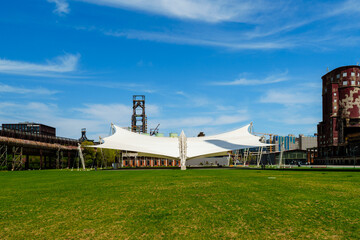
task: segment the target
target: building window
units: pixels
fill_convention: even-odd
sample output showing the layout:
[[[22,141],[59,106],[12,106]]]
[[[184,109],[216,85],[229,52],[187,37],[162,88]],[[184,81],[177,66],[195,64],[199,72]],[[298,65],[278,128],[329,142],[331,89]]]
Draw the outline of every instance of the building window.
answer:
[[[340,78],[340,74],[338,74],[337,73],[336,78]]]
[[[355,76],[355,72],[351,72],[351,76],[354,77]]]
[[[358,78],[360,75],[360,73],[357,73]]]
[[[331,82],[333,82],[333,77],[331,77]]]
[[[334,106],[334,110],[338,109],[336,108],[338,107]]]
[[[336,92],[335,91],[334,96],[336,96]]]
[[[351,81],[351,85],[355,85],[355,81]]]
[[[347,86],[348,84],[348,82],[347,81],[343,81],[343,86]]]
[[[344,72],[343,75],[343,77],[347,77],[347,72]]]
[[[334,103],[338,102],[337,101],[337,99],[334,99]]]
[[[324,92],[327,93],[327,88],[326,89],[325,87]]]

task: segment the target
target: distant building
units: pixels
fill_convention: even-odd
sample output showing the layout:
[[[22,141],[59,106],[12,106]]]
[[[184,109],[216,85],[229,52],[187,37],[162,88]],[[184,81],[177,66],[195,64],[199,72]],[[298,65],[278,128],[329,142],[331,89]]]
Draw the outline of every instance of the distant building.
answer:
[[[311,161],[309,158],[311,157],[311,154],[308,154],[308,149],[313,149],[317,147],[317,136],[305,136],[301,134],[297,137],[294,135],[290,134],[287,136],[273,136],[272,143],[275,144],[275,152],[266,151],[263,155],[261,159],[264,164],[278,164],[279,162],[280,152],[283,151],[284,152],[283,157],[283,162],[286,164],[304,164]],[[267,141],[269,144],[270,142],[268,139]]]
[[[300,148],[299,147],[299,139],[298,139],[293,135],[289,134],[288,136],[274,136],[273,139],[273,144],[275,144],[275,152],[280,152],[281,150],[286,151],[296,149]]]
[[[283,163],[287,165],[296,165],[300,164],[303,165],[307,163],[308,161],[307,155],[307,151],[299,149],[295,149],[291,150],[283,151],[282,162]],[[267,153],[262,155],[261,162],[266,165],[278,165],[280,160],[280,152],[274,152],[270,153]],[[252,164],[256,164],[255,160]]]
[[[275,152],[280,152],[281,150],[285,151],[294,150],[305,150],[309,148],[312,148],[317,147],[317,137],[315,136],[305,136],[301,134],[300,133],[299,137],[295,137],[295,135],[290,134],[287,136],[273,136],[273,140],[272,143],[275,144]]]
[[[229,156],[218,156],[214,157],[198,158],[187,160],[186,165],[189,166],[201,167],[204,166],[228,166],[229,164]]]
[[[43,124],[37,123],[23,122],[25,123],[7,124],[2,124],[2,129],[5,130],[9,130],[23,132],[34,134],[52,136],[56,136],[56,128],[48,126]]]
[[[174,138],[178,138],[178,134],[176,133],[169,133],[169,137]]]
[[[299,149],[302,150],[306,150],[310,148],[316,148],[318,144],[317,143],[317,136],[305,136],[301,134],[299,136]]]

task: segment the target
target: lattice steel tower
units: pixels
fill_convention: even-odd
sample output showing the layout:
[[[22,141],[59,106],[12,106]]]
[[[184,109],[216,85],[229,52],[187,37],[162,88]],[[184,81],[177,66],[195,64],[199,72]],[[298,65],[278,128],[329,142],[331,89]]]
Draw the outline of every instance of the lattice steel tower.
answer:
[[[132,122],[132,126],[131,128],[133,132],[143,133],[147,133],[147,118],[145,112],[145,96],[143,95],[134,95],[133,98],[133,109]]]
[[[86,128],[82,128],[81,131],[82,136],[81,137],[79,140],[81,142],[88,141],[88,139],[86,135]]]

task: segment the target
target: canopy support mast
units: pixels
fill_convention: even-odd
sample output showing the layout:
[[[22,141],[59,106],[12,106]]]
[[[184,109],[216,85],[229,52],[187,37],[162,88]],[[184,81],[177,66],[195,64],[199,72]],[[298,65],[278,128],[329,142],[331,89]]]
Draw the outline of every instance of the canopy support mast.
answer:
[[[179,152],[180,160],[181,170],[186,170],[186,166],[187,150],[187,139],[184,133],[184,131],[182,131],[179,137]]]

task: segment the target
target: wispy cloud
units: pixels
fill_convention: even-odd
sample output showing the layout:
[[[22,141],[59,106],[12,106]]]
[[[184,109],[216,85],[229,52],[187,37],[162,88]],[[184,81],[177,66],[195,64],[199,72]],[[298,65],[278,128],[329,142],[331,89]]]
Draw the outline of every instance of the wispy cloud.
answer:
[[[201,94],[197,93],[186,93],[183,91],[178,91],[174,93],[182,98],[181,99],[182,104],[181,105],[177,104],[177,106],[170,105],[172,106],[170,107],[176,107],[181,108],[185,106],[193,108],[197,108],[201,107],[202,108],[208,106],[214,107],[213,106],[218,102],[214,101],[214,98],[210,98]]]
[[[263,103],[260,111],[253,112],[254,120],[256,122],[262,122],[261,131],[269,131],[265,128],[271,128],[273,133],[284,135],[291,133],[296,134],[313,134],[316,130],[316,126],[321,119],[321,97],[317,94],[307,92],[302,89],[278,89],[276,90],[269,90],[264,96],[260,98],[260,102]]]
[[[111,122],[119,124],[122,126],[129,126],[131,119],[132,111],[132,107],[129,105],[113,103],[108,104],[85,104],[84,107],[73,109],[78,112],[79,112],[87,118],[92,119],[103,120],[104,122],[111,123]],[[158,105],[147,104],[146,108],[147,114],[150,114],[152,116],[156,116],[160,111]]]
[[[218,126],[227,125],[231,124],[244,122],[249,120],[249,116],[246,114],[236,114],[232,115],[228,115],[210,116],[201,116],[187,117],[172,119],[163,119],[161,122],[161,127],[167,129],[172,129],[177,128],[177,129],[193,127],[197,127]]]
[[[0,122],[7,122],[12,123],[28,121],[31,122],[39,122],[56,128],[58,136],[74,138],[79,138],[81,135],[81,129],[86,128],[92,132],[87,136],[96,140],[97,140],[98,135],[93,135],[94,132],[101,132],[101,134],[106,135],[109,133],[109,123],[103,121],[98,119],[88,119],[80,115],[76,115],[76,112],[64,112],[57,104],[51,103],[32,102],[26,103],[5,102],[1,102],[0,107]]]
[[[298,89],[271,89],[266,92],[265,95],[260,98],[260,102],[263,103],[272,103],[284,105],[305,104],[312,104],[321,102],[321,98],[311,92],[308,92],[302,91]]]
[[[90,80],[86,79],[86,80],[63,79],[62,79],[56,80],[56,84],[60,84],[63,85],[63,84],[70,85],[78,85],[95,87],[104,88],[116,89],[120,89],[132,92],[147,93],[154,93],[158,90],[149,84],[138,83],[134,83],[130,81],[124,82],[112,81],[100,80],[102,81]],[[92,78],[90,77],[83,77],[86,78]],[[69,77],[73,79],[73,76]]]
[[[85,106],[81,108],[78,108],[74,109],[74,110],[79,112],[85,116],[90,119],[94,119],[101,120],[108,123],[112,123],[110,122],[117,123],[123,125],[128,122],[129,124],[131,119],[131,107],[123,104],[85,104]],[[125,121],[122,119],[126,119]]]
[[[315,104],[318,107],[312,108],[313,103],[311,104],[298,103],[296,104],[290,104],[288,105],[284,104],[278,105],[275,107],[267,109],[260,114],[262,118],[266,119],[266,120],[270,126],[271,122],[275,123],[279,123],[288,125],[292,125],[300,130],[306,125],[315,127],[320,120],[321,122],[321,109],[320,104]],[[279,128],[279,134],[284,130],[281,130],[282,126],[281,124],[278,128]]]
[[[55,13],[61,16],[69,13],[70,12],[69,5],[67,1],[68,0],[46,0],[51,3],[55,3],[56,7],[54,11],[54,13]]]
[[[33,122],[39,121],[48,125],[52,121],[48,121],[48,119],[55,115],[59,110],[57,105],[51,103],[29,102],[25,103],[5,102],[1,102],[0,107],[0,121],[5,122],[13,122],[28,121]]]
[[[353,29],[358,28],[357,24],[348,24],[359,19],[358,14],[359,10],[355,0],[310,3],[295,1],[276,1],[276,3],[262,0],[241,0],[237,1],[231,0],[175,0],[171,1],[157,0],[150,1],[144,0],[79,0],[84,2],[111,7],[141,11],[175,18],[200,21],[201,22],[192,22],[182,21],[181,25],[173,25],[170,31],[166,25],[156,28],[161,30],[155,31],[148,29],[96,29],[96,27],[78,27],[78,29],[94,31],[99,31],[106,35],[123,38],[176,44],[215,47],[233,50],[265,50],[292,49],[300,47],[324,50],[340,46],[354,46],[359,43],[360,39],[352,34]],[[340,26],[340,31],[335,29],[335,25],[329,28],[329,18]],[[348,28],[348,36],[344,41],[344,25]]]
[[[280,122],[290,125],[311,125],[315,126],[321,119],[313,116],[305,116],[301,114],[295,114],[293,115],[284,117]],[[314,133],[316,131],[315,129]]]
[[[44,88],[38,88],[34,89],[28,88],[15,87],[0,83],[0,93],[5,93],[22,94],[26,94],[45,95],[52,95],[57,93],[59,91],[55,91]]]
[[[116,103],[102,104],[87,104],[72,108],[64,109],[54,103],[30,102],[24,103],[2,101],[0,104],[0,122],[22,122],[26,121],[33,122],[38,122],[56,127],[58,136],[75,138],[79,138],[81,133],[81,128],[87,128],[88,132],[88,137],[97,140],[99,135],[104,136],[102,137],[109,135],[110,122],[125,127],[130,126],[131,122],[131,106]],[[156,116],[159,112],[159,108],[155,105],[147,105],[148,114]]]
[[[240,78],[233,81],[225,82],[212,82],[211,85],[228,86],[241,85],[245,85],[247,86],[252,85],[256,85],[269,84],[281,82],[289,80],[288,75],[287,77],[287,72],[284,72],[284,73],[273,75],[267,77],[263,79],[256,79]]]
[[[236,21],[240,22],[244,21],[249,22],[254,22],[258,20],[257,14],[272,10],[276,4],[270,4],[262,0],[255,0],[251,1],[245,0],[230,1],[216,0],[173,0],[169,1],[159,0],[82,0],[80,1],[101,5],[112,7],[132,9],[165,16],[173,18],[185,19],[208,22],[213,22]]]
[[[339,3],[336,3],[327,7],[326,16],[328,17],[332,17],[337,15],[341,15],[356,14],[360,12],[360,8],[357,0],[348,0],[344,1],[340,1]]]
[[[47,76],[53,74],[57,74],[74,72],[77,68],[80,55],[78,54],[75,55],[71,54],[66,54],[66,55],[58,57],[51,61],[48,61],[44,64],[40,64],[27,62],[10,60],[4,59],[0,59],[0,73],[12,74],[17,75],[40,76]]]
[[[106,35],[117,37],[121,37],[129,39],[145,40],[150,41],[179,44],[186,45],[194,45],[205,46],[220,47],[232,49],[236,50],[253,49],[282,49],[289,48],[295,46],[292,43],[284,41],[252,41],[246,40],[241,38],[233,40],[219,39],[206,39],[206,37],[199,38],[195,36],[191,37],[177,34],[160,32],[152,32],[131,30],[129,31],[105,31],[101,31]]]

